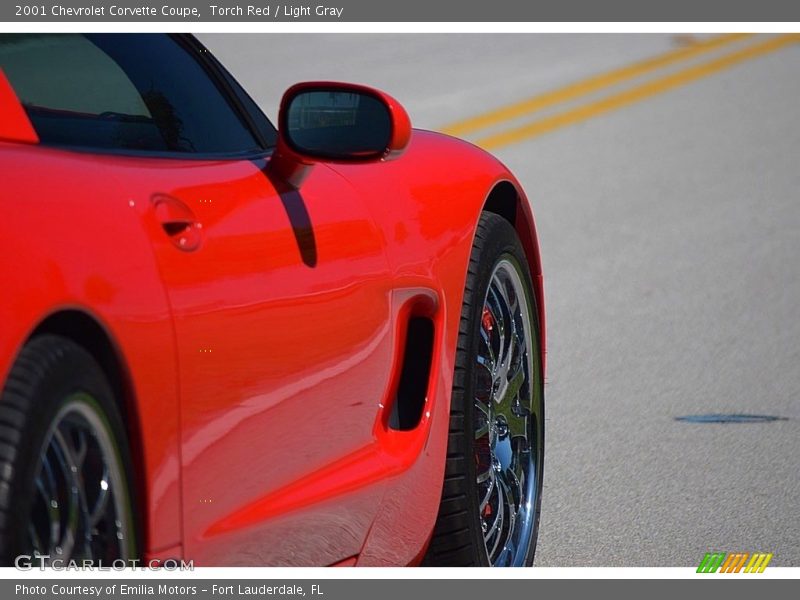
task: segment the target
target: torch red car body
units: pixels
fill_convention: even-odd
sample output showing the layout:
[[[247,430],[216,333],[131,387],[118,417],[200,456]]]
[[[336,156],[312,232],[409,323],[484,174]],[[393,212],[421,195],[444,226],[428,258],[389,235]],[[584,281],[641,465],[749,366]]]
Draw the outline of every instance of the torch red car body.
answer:
[[[402,155],[391,160],[345,162],[289,158],[305,170],[300,189],[276,176],[281,145],[245,159],[188,158],[82,151],[42,144],[6,78],[0,78],[0,282],[0,384],[31,337],[46,331],[69,337],[90,351],[118,390],[132,451],[136,510],[140,517],[143,555],[155,558],[185,557],[199,565],[312,564],[404,565],[418,563],[432,532],[441,493],[455,355],[466,273],[476,226],[483,210],[498,213],[513,224],[531,267],[544,357],[544,303],[536,233],[529,203],[514,176],[493,157],[464,142],[426,131],[394,132]],[[435,333],[424,410],[413,429],[392,428],[388,416],[397,388],[410,318],[430,318]]]

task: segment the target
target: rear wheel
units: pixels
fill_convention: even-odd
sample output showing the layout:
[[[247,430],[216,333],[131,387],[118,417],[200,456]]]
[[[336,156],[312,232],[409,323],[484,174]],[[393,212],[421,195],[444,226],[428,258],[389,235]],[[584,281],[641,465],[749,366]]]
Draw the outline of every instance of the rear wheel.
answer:
[[[533,563],[540,513],[544,449],[544,398],[537,315],[530,272],[522,247],[512,226],[498,215],[484,212],[478,226],[471,256],[462,311],[453,390],[445,478],[439,512],[432,539],[423,564],[438,566],[529,566]]]
[[[18,555],[49,556],[43,563],[48,564],[55,560],[110,564],[120,559],[126,561],[137,557],[136,536],[128,475],[131,471],[125,434],[112,390],[102,370],[88,352],[70,340],[58,336],[44,335],[32,340],[21,352],[9,375],[0,402],[0,564],[10,565]]]

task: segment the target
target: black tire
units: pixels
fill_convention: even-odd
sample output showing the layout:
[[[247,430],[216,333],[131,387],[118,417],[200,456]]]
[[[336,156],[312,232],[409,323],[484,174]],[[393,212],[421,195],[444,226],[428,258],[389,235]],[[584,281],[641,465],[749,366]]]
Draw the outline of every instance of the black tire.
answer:
[[[544,395],[539,342],[539,327],[530,271],[523,249],[514,229],[504,218],[491,213],[483,213],[478,224],[469,264],[462,310],[455,368],[445,474],[440,506],[433,534],[423,565],[432,566],[491,566],[490,555],[482,527],[481,501],[477,476],[478,459],[475,424],[481,416],[474,407],[476,385],[480,329],[491,278],[501,263],[513,264],[518,270],[530,312],[531,338],[532,369],[528,371],[535,379],[528,387],[531,405],[538,409],[537,417],[528,419],[536,439],[536,474],[528,479],[535,482],[535,498],[532,511],[527,513],[525,535],[529,542],[527,549],[518,550],[515,564],[529,566],[533,564],[540,515],[544,445]],[[507,423],[504,435],[509,436]],[[488,404],[495,405],[491,398]]]
[[[0,565],[11,566],[18,556],[34,555],[33,531],[44,521],[44,531],[50,531],[53,514],[44,510],[48,497],[60,498],[55,503],[59,514],[77,510],[80,515],[75,544],[55,544],[65,555],[52,557],[63,560],[84,559],[89,551],[93,562],[106,564],[118,558],[131,559],[138,557],[136,520],[132,499],[131,463],[125,430],[112,389],[102,369],[86,350],[69,339],[54,335],[42,335],[34,338],[22,349],[8,376],[0,397]],[[37,475],[47,473],[41,466],[64,458],[75,459],[64,468],[49,473],[47,490],[64,490],[64,496],[43,494],[37,484]],[[80,495],[67,482],[66,475],[74,464],[80,464]],[[64,515],[59,534],[68,531],[70,520]],[[95,526],[88,526],[85,516],[98,515]],[[115,543],[108,540],[122,531],[124,539]],[[53,440],[73,438],[61,446]],[[85,532],[94,531],[90,542],[86,542]],[[64,549],[67,545],[75,555],[67,557]],[[122,525],[109,525],[117,515]],[[47,542],[66,540],[53,536]],[[111,506],[108,514],[101,506]],[[65,448],[76,452],[63,453]]]

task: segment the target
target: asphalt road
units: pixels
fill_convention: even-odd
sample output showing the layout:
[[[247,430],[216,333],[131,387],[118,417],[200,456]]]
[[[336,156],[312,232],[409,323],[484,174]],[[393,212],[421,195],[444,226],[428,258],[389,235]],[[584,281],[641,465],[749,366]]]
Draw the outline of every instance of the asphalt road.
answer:
[[[367,83],[386,89],[406,105],[416,127],[455,130],[491,149],[517,174],[530,196],[536,214],[545,270],[548,319],[547,442],[544,497],[537,566],[695,566],[708,550],[775,553],[771,565],[800,566],[800,106],[800,43],[775,36],[721,39],[705,36],[629,35],[269,35],[202,36],[207,44],[248,88],[272,118],[284,87],[303,79],[340,79]],[[675,417],[718,413],[755,414],[785,418],[763,423],[701,424],[677,421]],[[487,113],[485,130],[452,124]],[[531,99],[513,112],[493,114],[493,109]]]

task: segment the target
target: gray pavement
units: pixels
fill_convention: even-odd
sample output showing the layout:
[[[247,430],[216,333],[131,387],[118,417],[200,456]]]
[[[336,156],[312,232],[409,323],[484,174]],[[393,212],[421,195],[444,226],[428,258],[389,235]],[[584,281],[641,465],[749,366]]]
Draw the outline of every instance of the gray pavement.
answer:
[[[800,45],[794,44],[624,107],[494,151],[522,180],[536,213],[545,270],[548,319],[547,447],[545,489],[537,564],[545,566],[696,566],[707,550],[774,552],[773,565],[800,566],[800,162]],[[357,81],[383,87],[406,105],[416,126],[436,129],[458,120],[674,49],[677,39],[667,35],[449,35],[206,35],[201,37],[274,118],[281,91],[295,81],[320,78]],[[676,416],[710,413],[749,413],[780,416],[787,420],[752,424],[697,424],[674,421]]]

